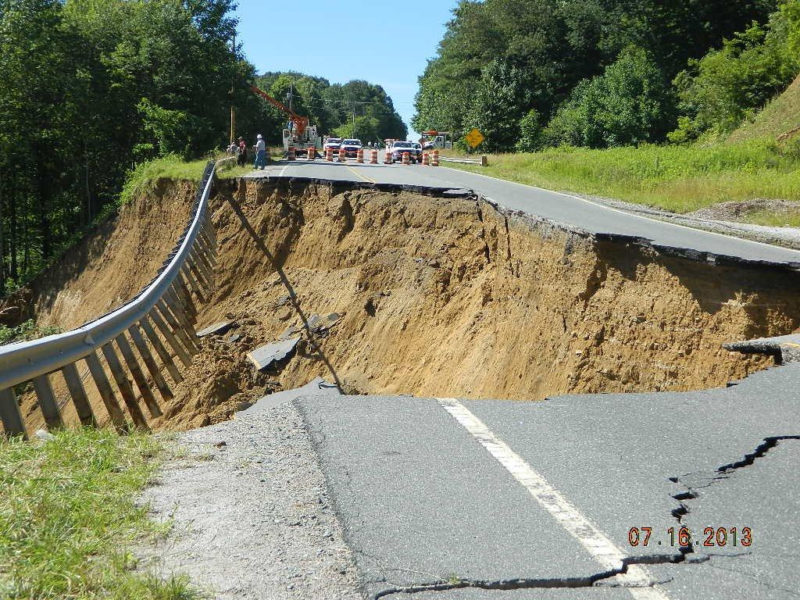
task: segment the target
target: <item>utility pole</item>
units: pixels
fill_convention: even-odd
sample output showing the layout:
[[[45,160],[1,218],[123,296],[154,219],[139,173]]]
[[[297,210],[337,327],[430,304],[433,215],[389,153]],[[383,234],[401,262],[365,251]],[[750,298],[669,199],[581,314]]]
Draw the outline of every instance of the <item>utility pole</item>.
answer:
[[[233,37],[232,46],[234,65],[231,90],[230,121],[230,135],[229,144],[233,144],[235,137],[235,110],[234,103],[236,79],[237,60],[236,59],[236,33],[234,30]]]

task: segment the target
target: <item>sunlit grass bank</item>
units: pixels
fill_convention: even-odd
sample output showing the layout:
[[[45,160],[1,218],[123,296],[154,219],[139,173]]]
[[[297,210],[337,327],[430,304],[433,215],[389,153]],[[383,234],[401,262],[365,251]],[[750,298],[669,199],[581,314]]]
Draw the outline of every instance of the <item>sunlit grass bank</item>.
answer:
[[[800,147],[796,144],[781,145],[771,141],[756,140],[733,144],[709,146],[649,146],[600,150],[561,148],[535,153],[489,155],[489,167],[446,163],[450,166],[545,188],[612,197],[631,202],[653,206],[680,213],[690,212],[716,203],[761,198],[800,201]]]

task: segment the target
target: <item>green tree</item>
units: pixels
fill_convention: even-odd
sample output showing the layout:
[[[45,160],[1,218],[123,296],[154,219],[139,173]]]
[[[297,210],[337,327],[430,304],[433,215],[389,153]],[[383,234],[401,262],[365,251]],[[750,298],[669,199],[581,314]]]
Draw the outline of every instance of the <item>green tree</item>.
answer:
[[[771,98],[788,86],[800,70],[800,58],[797,41],[800,37],[800,0],[787,0],[771,17],[767,26],[756,24],[724,41],[722,48],[710,52],[698,61],[692,61],[689,69],[680,73],[674,82],[680,98],[680,109],[683,114],[678,129],[669,136],[674,141],[689,141],[705,132],[724,133],[732,131],[745,119],[750,117]]]
[[[664,76],[647,52],[640,48],[632,47],[622,52],[619,59],[607,68],[602,75],[582,82],[575,89],[570,99],[559,111],[546,128],[544,135],[551,143],[595,147],[631,145],[661,140],[674,121],[672,92]]]

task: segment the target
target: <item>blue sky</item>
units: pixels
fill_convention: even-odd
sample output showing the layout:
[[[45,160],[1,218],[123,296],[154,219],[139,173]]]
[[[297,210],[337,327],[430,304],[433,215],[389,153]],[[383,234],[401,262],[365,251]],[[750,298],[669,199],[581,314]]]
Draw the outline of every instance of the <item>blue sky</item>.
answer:
[[[414,110],[413,101],[418,88],[417,79],[424,70],[428,59],[433,58],[458,0],[403,0],[396,2],[381,0],[300,0],[291,2],[277,2],[270,0],[239,0],[237,15],[239,19],[238,38],[247,59],[255,65],[258,72],[294,70],[328,79],[332,83],[344,83],[353,79],[363,79],[383,86],[392,99],[396,109],[409,127]],[[418,138],[410,132],[409,137]]]

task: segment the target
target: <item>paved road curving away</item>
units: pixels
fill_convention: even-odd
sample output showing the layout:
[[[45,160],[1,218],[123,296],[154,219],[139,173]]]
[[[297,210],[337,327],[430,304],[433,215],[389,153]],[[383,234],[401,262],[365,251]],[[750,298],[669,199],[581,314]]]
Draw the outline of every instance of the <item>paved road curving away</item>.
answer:
[[[472,189],[502,206],[580,228],[592,233],[632,236],[648,239],[655,245],[748,260],[795,264],[800,271],[800,251],[792,250],[681,226],[629,213],[581,198],[445,167],[426,167],[419,165],[380,165],[358,164],[352,160],[344,164],[318,161],[273,162],[265,171],[255,171],[250,176],[310,177],[323,179],[421,185]]]

